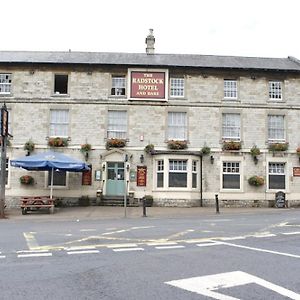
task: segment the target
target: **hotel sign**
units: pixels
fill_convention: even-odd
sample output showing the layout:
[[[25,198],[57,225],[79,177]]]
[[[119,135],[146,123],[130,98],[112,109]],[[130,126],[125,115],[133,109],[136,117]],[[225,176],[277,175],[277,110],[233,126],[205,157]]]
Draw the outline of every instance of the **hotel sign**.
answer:
[[[137,99],[150,99],[165,100],[166,96],[166,72],[159,72],[155,71],[151,72],[147,71],[144,72],[140,71],[130,71],[130,81],[131,87],[130,98]]]
[[[300,177],[300,167],[293,167],[293,176],[296,177]]]

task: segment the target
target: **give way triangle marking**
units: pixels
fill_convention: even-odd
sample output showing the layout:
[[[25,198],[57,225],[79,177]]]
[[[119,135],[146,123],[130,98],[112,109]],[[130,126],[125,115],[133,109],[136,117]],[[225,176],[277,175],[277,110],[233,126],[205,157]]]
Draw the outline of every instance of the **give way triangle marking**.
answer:
[[[300,300],[300,294],[294,292],[265,280],[247,273],[240,271],[236,271],[232,272],[222,273],[219,274],[204,276],[188,278],[180,280],[176,280],[167,282],[164,283],[189,291],[194,292],[198,294],[210,297],[214,299],[225,300],[239,300],[241,299],[229,296],[216,292],[216,290],[225,288],[229,288],[249,284],[257,284],[263,287],[273,291],[283,296],[296,300]]]

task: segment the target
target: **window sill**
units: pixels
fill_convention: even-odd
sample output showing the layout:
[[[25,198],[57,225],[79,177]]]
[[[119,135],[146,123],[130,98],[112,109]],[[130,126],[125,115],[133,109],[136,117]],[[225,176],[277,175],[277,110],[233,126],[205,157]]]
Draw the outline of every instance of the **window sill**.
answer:
[[[127,95],[109,95],[108,98],[116,99],[117,98],[123,99],[127,99]]]
[[[223,98],[223,101],[230,101],[237,102],[241,102],[241,100],[237,98]]]
[[[183,96],[171,96],[170,95],[169,100],[187,100],[187,98]]]
[[[220,191],[222,193],[243,193],[245,192],[241,189],[227,189],[221,188]]]
[[[52,94],[51,97],[64,98],[65,97],[69,98],[70,96],[70,94]]]

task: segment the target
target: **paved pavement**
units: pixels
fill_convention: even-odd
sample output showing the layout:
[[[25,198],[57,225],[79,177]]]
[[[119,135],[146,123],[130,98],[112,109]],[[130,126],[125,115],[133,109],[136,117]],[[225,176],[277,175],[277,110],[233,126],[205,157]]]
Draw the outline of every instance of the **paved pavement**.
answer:
[[[37,220],[68,220],[77,219],[81,220],[88,219],[100,219],[104,218],[108,219],[125,218],[125,207],[119,207],[89,206],[87,207],[75,207],[55,208],[54,214],[48,214],[47,211],[30,212],[26,215],[21,215],[21,209],[6,209],[5,214],[7,219],[18,220],[26,220],[30,219]],[[181,218],[201,216],[209,216],[216,215],[216,209],[213,207],[194,207],[190,208],[166,207],[147,207],[146,214],[148,218]],[[272,208],[220,208],[220,216],[232,214],[260,214],[277,213],[285,211],[293,210],[293,208],[284,209]],[[126,207],[126,218],[143,218],[143,207]]]

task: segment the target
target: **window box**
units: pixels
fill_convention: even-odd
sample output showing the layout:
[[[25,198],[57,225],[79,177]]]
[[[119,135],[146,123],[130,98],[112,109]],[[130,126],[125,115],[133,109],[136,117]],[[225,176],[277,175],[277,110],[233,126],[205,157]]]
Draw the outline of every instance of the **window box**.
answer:
[[[224,141],[223,144],[223,148],[222,146],[223,151],[239,151],[241,148],[241,142],[237,141]]]
[[[168,148],[172,150],[179,150],[186,149],[187,147],[187,141],[170,140],[169,142],[168,140]]]
[[[48,143],[49,146],[52,147],[64,147],[68,146],[68,142],[67,138],[56,137],[54,138],[49,138]]]
[[[255,176],[257,175],[250,177],[248,180],[249,185],[258,187],[264,185],[265,181],[263,177],[259,176]]]
[[[32,176],[28,175],[24,175],[20,177],[20,183],[26,185],[30,185],[34,184],[34,178]]]
[[[110,138],[112,139],[108,139],[106,143],[106,149],[115,148],[122,148],[126,146],[126,140],[124,139]]]
[[[268,147],[269,151],[274,152],[282,152],[288,150],[288,143],[270,143]]]

